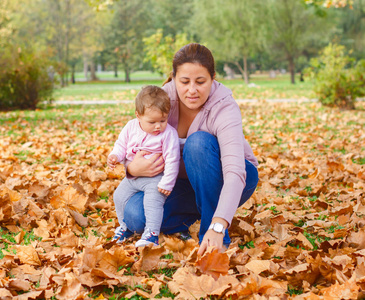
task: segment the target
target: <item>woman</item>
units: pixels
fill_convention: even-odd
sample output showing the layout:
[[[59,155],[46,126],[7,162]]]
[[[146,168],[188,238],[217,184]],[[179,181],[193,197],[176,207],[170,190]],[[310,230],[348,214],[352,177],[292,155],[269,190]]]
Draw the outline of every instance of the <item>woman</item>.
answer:
[[[164,215],[161,232],[168,234],[187,231],[188,227],[200,218],[201,222],[199,235],[200,243],[198,254],[203,254],[209,245],[222,250],[229,246],[231,241],[227,230],[238,207],[248,200],[253,193],[258,183],[257,160],[243,134],[241,112],[229,89],[214,80],[215,76],[214,59],[209,49],[197,43],[193,43],[185,46],[176,53],[173,60],[173,71],[163,88],[169,95],[171,102],[171,108],[168,119],[168,123],[177,129],[182,150],[179,177],[171,194],[167,199],[164,206]],[[164,170],[163,158],[157,154],[148,159],[142,157],[147,153],[141,150],[127,167],[127,176],[155,176]],[[143,193],[138,193],[131,198],[125,208],[125,221],[132,231],[143,232],[145,221],[143,206]],[[114,195],[114,201],[118,202],[118,191]]]

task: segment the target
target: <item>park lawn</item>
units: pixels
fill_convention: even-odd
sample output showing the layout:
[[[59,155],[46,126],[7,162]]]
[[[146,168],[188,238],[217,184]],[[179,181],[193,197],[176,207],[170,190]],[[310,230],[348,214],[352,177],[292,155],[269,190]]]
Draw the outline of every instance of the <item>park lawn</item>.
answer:
[[[121,129],[133,116],[133,104],[90,106],[59,106],[37,111],[0,112],[0,272],[2,280],[1,295],[54,299],[91,298],[104,299],[143,299],[156,297],[192,299],[198,298],[227,299],[266,294],[279,297],[302,294],[308,298],[344,295],[349,299],[363,298],[363,286],[365,231],[363,227],[365,187],[365,136],[363,131],[365,119],[365,103],[359,102],[357,111],[341,111],[324,107],[317,103],[273,103],[262,102],[240,104],[243,122],[243,130],[259,161],[260,182],[254,195],[236,214],[230,228],[232,243],[226,253],[208,253],[201,258],[196,256],[198,223],[189,228],[194,239],[184,242],[173,236],[160,236],[160,247],[136,249],[133,245],[138,236],[123,245],[115,245],[109,241],[117,224],[113,201],[113,192],[124,175],[122,165],[114,173],[106,167],[106,159]]]
[[[295,85],[290,83],[288,75],[279,75],[273,79],[263,75],[259,76],[252,75],[249,87],[247,86],[242,79],[227,80],[218,78],[218,80],[232,90],[235,99],[257,99],[261,100],[280,99],[294,99],[303,100],[313,98],[312,91],[312,84],[309,82],[300,82],[298,77]],[[133,100],[141,87],[150,84],[161,86],[164,80],[153,74],[148,81],[146,78],[148,74],[145,74],[145,78],[134,77],[132,73],[132,82],[126,83],[122,81],[110,80],[102,80],[94,82],[77,82],[76,84],[61,88],[55,89],[54,100],[66,100],[70,101],[77,100]]]

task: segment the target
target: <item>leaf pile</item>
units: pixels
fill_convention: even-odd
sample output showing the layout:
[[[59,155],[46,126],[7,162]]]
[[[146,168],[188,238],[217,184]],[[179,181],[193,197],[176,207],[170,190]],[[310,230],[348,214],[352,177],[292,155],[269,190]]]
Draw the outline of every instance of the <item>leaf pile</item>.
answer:
[[[353,299],[364,297],[365,281],[365,119],[364,104],[359,102],[357,111],[330,110],[315,103],[305,104],[273,104],[263,102],[241,105],[244,132],[259,160],[260,181],[256,194],[238,210],[230,228],[232,243],[226,253],[219,253],[212,249],[202,257],[197,256],[198,243],[196,238],[199,227],[198,222],[190,228],[193,239],[184,242],[176,236],[160,236],[160,247],[134,248],[136,237],[123,245],[117,245],[110,241],[117,223],[112,194],[125,172],[122,165],[113,172],[106,167],[106,159],[123,125],[133,117],[132,107],[67,107],[35,112],[9,112],[0,114],[0,299],[121,299],[164,298],[187,299],[211,298],[244,299]]]

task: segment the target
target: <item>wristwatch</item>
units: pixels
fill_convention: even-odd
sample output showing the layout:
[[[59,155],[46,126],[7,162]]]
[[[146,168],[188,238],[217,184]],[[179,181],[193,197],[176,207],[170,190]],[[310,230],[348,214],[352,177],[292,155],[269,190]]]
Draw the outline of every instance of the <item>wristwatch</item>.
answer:
[[[218,233],[222,233],[224,236],[225,232],[225,229],[223,224],[216,222],[217,223],[212,223],[209,227],[208,229],[212,229],[214,231]]]

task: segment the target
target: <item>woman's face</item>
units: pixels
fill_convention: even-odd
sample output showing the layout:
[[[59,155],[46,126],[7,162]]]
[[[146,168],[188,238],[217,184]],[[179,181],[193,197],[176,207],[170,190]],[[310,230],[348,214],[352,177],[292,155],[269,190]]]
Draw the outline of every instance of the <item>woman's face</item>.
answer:
[[[201,65],[197,63],[186,63],[178,67],[175,79],[177,91],[181,103],[191,110],[199,110],[204,104],[206,102],[210,92],[213,81],[207,69]]]

